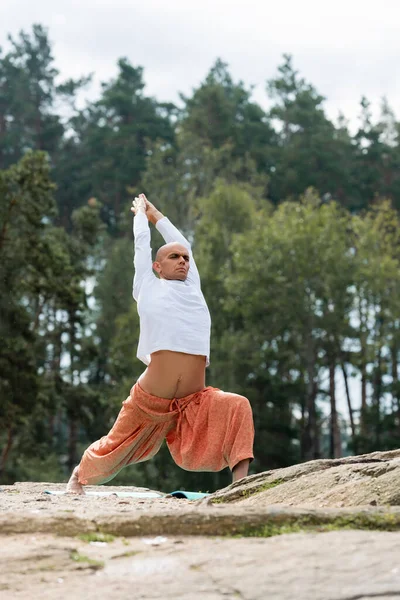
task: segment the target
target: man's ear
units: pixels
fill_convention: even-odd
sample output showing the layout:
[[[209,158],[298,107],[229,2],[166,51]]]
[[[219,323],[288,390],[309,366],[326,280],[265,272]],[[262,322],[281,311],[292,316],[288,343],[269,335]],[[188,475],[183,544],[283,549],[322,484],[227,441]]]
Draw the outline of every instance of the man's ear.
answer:
[[[154,271],[156,271],[159,275],[161,272],[161,266],[159,262],[155,261],[152,265]]]

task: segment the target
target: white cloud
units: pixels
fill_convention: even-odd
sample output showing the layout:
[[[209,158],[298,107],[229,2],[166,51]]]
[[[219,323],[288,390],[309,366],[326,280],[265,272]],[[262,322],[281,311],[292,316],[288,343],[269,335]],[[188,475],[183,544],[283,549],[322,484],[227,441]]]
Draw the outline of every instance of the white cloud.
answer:
[[[392,106],[396,107],[400,101],[400,85],[396,76],[396,63],[400,50],[400,39],[397,28],[400,17],[400,6],[396,0],[382,0],[378,3],[372,0],[337,0],[331,3],[309,0],[282,0],[278,3],[264,0],[168,0],[60,0],[55,4],[49,0],[2,0],[0,4],[0,43],[4,44],[6,33],[16,34],[20,29],[29,30],[34,22],[48,26],[58,67],[66,78],[94,71],[97,82],[108,79],[115,74],[117,57],[127,56],[133,64],[144,66],[147,91],[161,100],[177,100],[179,91],[187,93],[202,80],[217,57],[229,62],[234,78],[256,86],[255,99],[266,107],[265,81],[273,76],[284,52],[293,53],[296,68],[327,98],[326,107],[331,117],[336,117],[340,109],[354,122],[361,96],[366,95],[377,107],[382,96],[387,96]]]

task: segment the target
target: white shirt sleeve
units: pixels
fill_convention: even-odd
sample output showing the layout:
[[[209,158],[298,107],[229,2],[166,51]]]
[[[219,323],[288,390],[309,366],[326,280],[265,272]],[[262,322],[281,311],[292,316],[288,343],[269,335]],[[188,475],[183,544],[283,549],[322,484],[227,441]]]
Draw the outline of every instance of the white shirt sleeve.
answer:
[[[138,212],[133,221],[134,245],[135,249],[134,258],[134,263],[135,271],[133,283],[133,298],[137,301],[143,282],[155,277],[152,267],[151,240],[150,230],[147,217],[144,213]]]
[[[189,283],[193,283],[199,287],[201,285],[199,273],[195,262],[193,256],[190,243],[175,226],[171,223],[167,217],[157,220],[156,227],[164,239],[166,243],[176,242],[186,247],[189,252],[189,270],[187,280]]]

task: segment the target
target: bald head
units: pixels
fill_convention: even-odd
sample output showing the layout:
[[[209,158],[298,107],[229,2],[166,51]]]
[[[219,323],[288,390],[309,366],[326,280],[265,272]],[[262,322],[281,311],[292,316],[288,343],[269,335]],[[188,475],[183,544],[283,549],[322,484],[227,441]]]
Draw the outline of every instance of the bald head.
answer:
[[[186,280],[189,267],[189,252],[187,248],[181,244],[175,242],[171,242],[160,247],[157,252],[155,261],[153,265],[154,270],[159,274],[160,278],[171,280],[178,280],[182,281]]]
[[[181,253],[189,255],[188,254],[188,250],[182,245],[178,243],[174,242],[170,242],[160,247],[157,252],[155,260],[159,262],[164,259],[167,254],[171,252],[177,252]]]

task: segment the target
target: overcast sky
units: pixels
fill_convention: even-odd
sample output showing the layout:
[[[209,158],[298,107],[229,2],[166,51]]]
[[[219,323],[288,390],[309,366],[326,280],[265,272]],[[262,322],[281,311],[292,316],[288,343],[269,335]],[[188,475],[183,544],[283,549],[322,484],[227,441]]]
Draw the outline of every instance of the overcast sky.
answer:
[[[285,52],[293,55],[295,67],[327,100],[325,106],[330,117],[336,119],[340,110],[352,121],[352,128],[356,128],[360,97],[365,95],[372,103],[378,113],[381,97],[386,96],[399,119],[400,115],[400,0],[145,0],[0,0],[0,45],[7,47],[7,34],[15,35],[22,29],[28,31],[35,22],[48,26],[57,66],[64,78],[75,77],[94,72],[96,82],[89,95],[94,98],[101,82],[115,76],[117,58],[127,56],[134,66],[143,66],[147,93],[162,101],[177,101],[179,91],[187,94],[202,81],[218,56],[228,63],[233,77],[255,87],[254,99],[264,106],[268,106],[265,90],[265,81],[274,76]],[[344,411],[344,398],[340,400]]]
[[[242,79],[247,85],[255,85],[254,99],[267,108],[265,81],[275,75],[283,53],[292,53],[296,69],[327,98],[325,106],[330,117],[336,119],[340,109],[355,124],[361,95],[366,95],[378,111],[381,97],[386,96],[399,118],[400,90],[399,64],[400,54],[400,2],[396,0],[301,0],[142,0],[0,0],[0,45],[7,47],[6,34],[17,34],[20,29],[29,30],[34,22],[48,27],[58,68],[64,77],[76,77],[91,72],[95,72],[97,85],[92,88],[91,97],[97,93],[99,81],[107,80],[116,73],[116,60],[125,55],[136,66],[143,66],[147,92],[161,100],[177,101],[179,92],[188,93],[202,81],[218,56],[228,63],[235,80]]]

